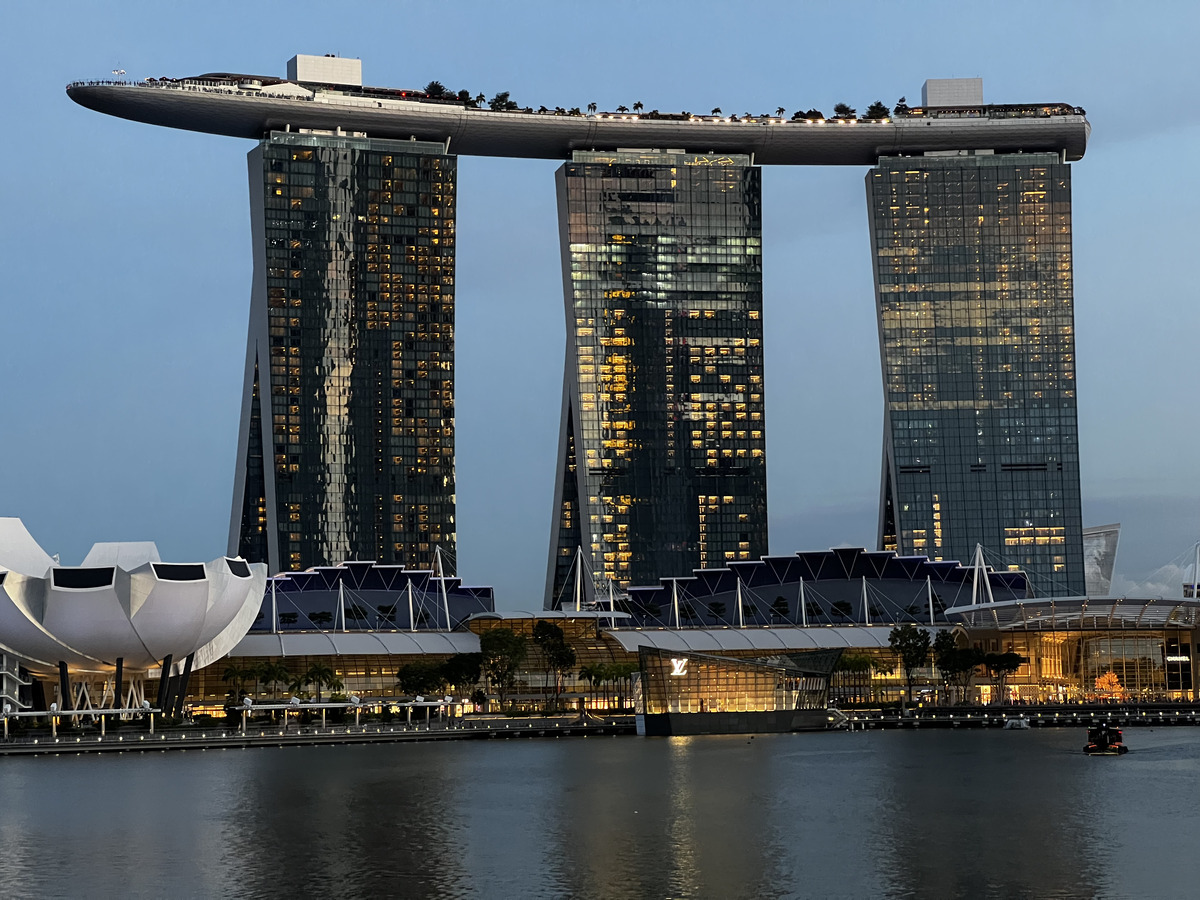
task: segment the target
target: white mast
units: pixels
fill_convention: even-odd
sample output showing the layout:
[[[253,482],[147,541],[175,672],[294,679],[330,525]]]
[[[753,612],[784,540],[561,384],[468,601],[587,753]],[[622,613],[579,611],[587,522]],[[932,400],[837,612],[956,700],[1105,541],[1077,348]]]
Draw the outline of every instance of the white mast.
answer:
[[[346,623],[344,596],[344,581],[339,577],[338,600],[338,610],[341,620],[341,631],[347,632]]]
[[[738,628],[745,628],[743,609],[742,584],[739,574],[737,577],[736,593],[737,615]]]
[[[678,598],[677,580],[672,579],[672,606],[675,625],[676,629],[680,627],[680,616]]]
[[[994,599],[989,579],[988,579],[982,544],[977,544],[973,565],[974,573],[971,605],[977,605],[982,595],[980,588],[982,583],[982,587],[986,595],[988,603],[993,603]]]
[[[577,550],[575,581],[574,589],[575,599],[575,611],[580,611],[582,604],[582,595],[583,591],[582,576],[583,558],[582,545]]]
[[[413,594],[413,587],[411,571],[408,575],[407,592],[408,612],[410,623],[410,632],[416,632],[416,625],[414,617]]]
[[[1200,599],[1200,541],[1198,541],[1195,550],[1195,558],[1193,570],[1192,587],[1192,599]]]
[[[933,593],[931,583],[931,576],[927,576],[927,596],[930,622],[931,626],[935,624],[934,615]]]
[[[862,578],[862,585],[861,598],[863,610],[864,624],[869,625],[871,624],[870,620],[867,581],[865,575]]]
[[[442,601],[447,631],[451,631],[450,624],[450,614],[448,604],[448,599],[442,562],[442,556],[440,544],[435,549],[435,562],[441,590]]]
[[[271,586],[272,608],[272,633],[278,633],[278,610],[276,590],[277,585],[276,581],[272,578]]]
[[[807,605],[806,601],[805,584],[802,576],[800,582],[798,602],[800,607],[802,627],[808,627],[807,616]]]

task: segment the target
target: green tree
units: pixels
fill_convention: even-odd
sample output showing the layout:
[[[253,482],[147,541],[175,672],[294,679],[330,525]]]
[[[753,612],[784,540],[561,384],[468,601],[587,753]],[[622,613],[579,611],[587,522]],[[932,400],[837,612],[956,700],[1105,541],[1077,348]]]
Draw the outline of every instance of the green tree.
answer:
[[[826,118],[823,112],[815,108],[811,108],[804,113],[802,117],[809,120],[822,120]]]
[[[430,82],[425,86],[424,91],[430,98],[441,98],[446,91],[446,87],[440,82],[435,80]]]
[[[481,676],[482,658],[480,653],[459,653],[446,660],[442,665],[443,674],[447,683],[457,689],[463,691],[474,686],[479,680]]]
[[[471,92],[468,90],[464,89],[457,92],[456,98],[461,102],[468,105],[473,103]]]
[[[977,668],[983,663],[984,654],[975,647],[959,646],[952,632],[939,632],[933,643],[934,661],[948,687],[954,685],[960,702],[964,699],[970,687]]]
[[[323,626],[333,623],[333,614],[328,611],[319,611],[311,614],[308,617],[311,623],[319,628]]]
[[[399,666],[396,672],[397,685],[402,694],[413,697],[417,696],[440,695],[446,684],[445,672],[443,666],[422,662],[415,662]]]
[[[501,627],[489,629],[480,636],[480,650],[482,658],[482,670],[496,691],[502,708],[504,708],[507,696],[514,686],[517,672],[527,655],[527,642],[525,637],[517,634],[510,629]]]
[[[996,689],[996,697],[993,702],[1002,704],[1007,702],[1006,693],[1007,679],[1018,671],[1021,665],[1027,662],[1027,658],[1012,651],[1002,653],[988,653],[983,656],[982,664],[986,667]]]
[[[864,114],[864,118],[869,119],[881,119],[890,118],[892,114],[891,109],[878,100],[869,105]]]
[[[711,115],[718,116],[722,115],[722,109],[719,107],[714,107],[711,112]]]
[[[576,662],[576,652],[566,641],[562,629],[554,623],[541,619],[535,625],[533,631],[533,641],[541,652],[548,671],[552,678],[554,689],[554,699],[553,708],[557,710],[565,673],[574,667]]]
[[[597,104],[594,102],[590,102],[592,103],[587,104],[587,109],[588,113],[595,113],[597,110]]]
[[[856,118],[856,110],[845,103],[837,103],[834,107],[834,117],[841,119],[852,119]]]
[[[296,624],[298,620],[298,613],[294,612],[287,612],[279,614],[279,623],[282,625]]]
[[[909,702],[912,702],[912,675],[915,670],[925,664],[929,653],[931,641],[929,630],[916,628],[911,622],[893,628],[889,635],[889,644],[898,657],[906,682]]]
[[[616,111],[620,113],[625,113],[629,111],[629,107],[622,105],[618,106]]]
[[[719,622],[723,620],[727,610],[726,604],[720,601],[716,601],[709,604],[709,613]]]
[[[836,601],[831,605],[832,611],[842,618],[849,618],[853,609],[852,604],[848,601],[843,600],[841,601]]]
[[[786,110],[783,106],[776,108],[775,115],[778,118],[782,118],[785,114]]]
[[[644,108],[644,104],[640,101],[636,101],[633,105],[633,111],[636,113],[640,113]]]
[[[496,111],[504,111],[515,107],[515,103],[510,100],[510,92],[498,92],[488,103],[489,109]]]

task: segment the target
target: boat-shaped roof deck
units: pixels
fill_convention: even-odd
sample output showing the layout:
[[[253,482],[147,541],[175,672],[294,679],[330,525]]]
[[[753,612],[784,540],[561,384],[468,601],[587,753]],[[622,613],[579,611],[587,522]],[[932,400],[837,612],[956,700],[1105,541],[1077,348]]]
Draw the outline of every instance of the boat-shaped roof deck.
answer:
[[[446,143],[450,154],[566,160],[576,150],[671,149],[703,154],[752,154],[759,165],[873,165],[881,157],[957,151],[1056,152],[1070,162],[1083,158],[1091,128],[1082,109],[1061,103],[911,108],[885,119],[811,119],[798,117],[697,115],[690,113],[581,112],[578,108],[494,110],[476,107],[472,101],[428,97],[417,91],[287,81],[270,77],[219,73],[180,79],[77,82],[67,86],[68,97],[86,108],[135,121],[207,133],[257,139],[274,130],[304,129]]]

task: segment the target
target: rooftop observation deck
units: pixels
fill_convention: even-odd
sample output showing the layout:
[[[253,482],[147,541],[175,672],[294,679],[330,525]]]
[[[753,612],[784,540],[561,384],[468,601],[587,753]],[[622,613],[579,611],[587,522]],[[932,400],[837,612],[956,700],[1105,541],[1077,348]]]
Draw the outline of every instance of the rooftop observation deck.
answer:
[[[824,119],[704,115],[673,113],[581,112],[577,109],[494,111],[455,99],[429,98],[419,91],[292,82],[275,78],[220,73],[180,79],[75,82],[67,86],[67,96],[84,107],[130,120],[200,132],[257,139],[274,130],[304,129],[446,143],[450,154],[565,160],[575,150],[676,149],[699,154],[753,154],[755,163],[770,165],[874,165],[879,157],[968,150],[1003,152],[1055,152],[1071,162],[1083,158],[1091,129],[1083,109],[1060,103],[955,107],[909,108],[888,119]]]

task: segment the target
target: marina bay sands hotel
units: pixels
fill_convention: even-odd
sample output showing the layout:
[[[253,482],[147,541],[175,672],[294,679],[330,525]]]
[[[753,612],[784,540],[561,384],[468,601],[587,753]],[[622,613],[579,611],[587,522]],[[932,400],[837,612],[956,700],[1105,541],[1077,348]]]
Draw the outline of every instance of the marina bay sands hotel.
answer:
[[[1084,594],[1075,372],[1070,162],[1083,158],[1090,130],[1083,110],[1059,103],[985,105],[978,79],[930,80],[920,103],[868,119],[847,115],[745,116],[518,109],[501,94],[488,105],[458,94],[364,87],[359,60],[297,55],[283,78],[224,73],[132,83],[76,83],[66,92],[84,107],[136,121],[255,140],[248,159],[255,263],[229,552],[281,572],[357,559],[426,567],[436,548],[455,545],[454,386],[456,170],[458,155],[556,159],[567,354],[545,606],[557,606],[581,565],[619,588],[761,558],[768,551],[761,190],[762,165],[864,166],[885,401],[878,548],[937,559],[970,560],[977,543],[1028,574],[1040,595]]]

